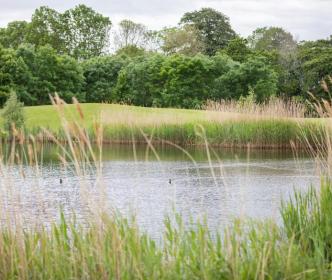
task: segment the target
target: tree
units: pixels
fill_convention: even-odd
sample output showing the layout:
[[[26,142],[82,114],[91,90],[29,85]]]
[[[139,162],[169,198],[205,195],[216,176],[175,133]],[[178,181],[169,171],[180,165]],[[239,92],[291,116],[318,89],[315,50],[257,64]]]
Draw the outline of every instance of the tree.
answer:
[[[161,102],[161,92],[164,85],[164,81],[161,72],[162,65],[167,58],[165,56],[158,54],[151,54],[133,61],[124,67],[119,74],[115,90],[116,102],[124,102],[124,103],[142,106],[160,106]]]
[[[304,94],[309,91],[314,94],[318,98],[327,98],[325,90],[321,87],[322,81],[325,79],[327,83],[330,83],[330,77],[332,74],[332,38],[328,40],[320,40],[313,42],[306,42],[301,44],[299,48],[299,59],[301,63],[301,71],[302,75],[301,80],[302,82],[301,87]]]
[[[62,14],[53,9],[43,6],[37,9],[34,13],[28,27],[27,42],[28,42],[38,47],[41,46],[49,45],[61,54],[68,54],[78,59],[85,59],[103,54],[107,51],[109,42],[109,33],[111,26],[111,22],[108,17],[103,16],[92,9],[84,5],[79,5],[74,8],[66,11]]]
[[[128,48],[126,47],[133,46],[139,48],[144,48],[146,45],[149,39],[149,33],[146,27],[142,24],[133,22],[134,21],[128,20],[123,20],[119,23],[119,27],[117,32],[115,32],[114,37],[114,43],[117,49]]]
[[[4,128],[6,132],[12,133],[12,127],[14,124],[15,128],[22,128],[24,124],[24,120],[23,103],[19,102],[17,98],[17,96],[15,92],[11,92],[9,97],[5,104],[5,105],[1,113],[2,117],[4,120]]]
[[[108,50],[109,44],[109,34],[111,26],[111,22],[108,17],[105,17],[92,9],[84,5],[79,5],[74,8],[66,11],[61,16],[61,27],[67,52],[70,55],[79,59],[86,59],[104,54]]]
[[[193,56],[204,51],[204,45],[200,38],[199,33],[195,26],[186,25],[178,28],[169,28],[163,30],[163,40],[164,42],[162,46],[162,50],[168,55],[173,54],[177,54],[175,53]]]
[[[12,49],[2,48],[0,44],[0,105],[3,105],[9,96],[10,92],[14,90],[15,91],[20,91],[20,85],[24,85],[28,84],[31,79],[30,73],[28,68],[24,61],[16,56],[16,52]]]
[[[7,98],[9,93],[12,88],[13,84],[13,78],[11,74],[11,68],[13,68],[15,64],[15,58],[13,50],[9,50],[4,48],[0,46],[0,106],[4,103]]]
[[[46,104],[50,103],[49,96],[51,94],[58,93],[61,98],[65,99],[66,102],[70,102],[73,96],[77,97],[80,101],[84,101],[84,97],[82,94],[82,88],[84,80],[82,68],[75,59],[65,55],[58,55],[55,50],[49,46],[45,46],[37,48],[31,45],[22,45],[16,52],[17,58],[23,61],[27,67],[29,76],[26,81],[17,79],[15,82],[15,87],[18,91],[20,99],[24,100],[25,104],[34,105]]]
[[[57,12],[57,11],[46,6],[41,6],[40,8],[36,9],[28,26],[27,42],[37,47],[42,46],[49,45],[53,48],[60,53],[64,53],[67,51],[66,47],[66,43],[63,37],[63,23],[61,14]]]
[[[117,100],[115,93],[115,87],[117,83],[119,73],[124,66],[129,62],[129,59],[123,56],[106,56],[104,57],[93,58],[83,63],[84,74],[85,80],[85,94],[87,102],[116,102]]]
[[[208,55],[214,55],[217,51],[226,47],[229,41],[236,37],[236,33],[232,28],[230,24],[229,19],[226,15],[211,8],[203,8],[202,10],[186,13],[182,16],[180,23],[184,25],[188,24],[194,26],[199,32],[201,40],[204,44],[204,53]]]
[[[254,31],[251,36],[248,37],[248,41],[251,48],[262,51],[276,51],[282,54],[287,54],[295,51],[297,47],[297,43],[293,37],[292,34],[279,27],[262,27],[264,28],[259,28]]]
[[[145,49],[133,45],[129,45],[127,46],[117,50],[116,55],[118,56],[122,56],[133,57],[131,58],[142,56],[146,53]]]
[[[26,41],[27,34],[28,30],[28,23],[25,21],[15,21],[8,23],[8,24],[6,28],[0,28],[0,43],[3,47],[8,48],[16,48],[21,44],[25,43]]]
[[[165,82],[162,92],[161,99],[162,103],[160,105],[164,107],[198,108],[207,100],[210,92],[210,87],[214,78],[212,74],[213,64],[209,58],[205,56],[199,56],[191,57],[180,55],[173,55],[164,62],[161,69],[161,76]]]
[[[241,62],[244,62],[249,56],[253,54],[253,53],[247,46],[247,40],[239,37],[231,40],[230,40],[226,48],[223,50],[226,55],[230,56],[233,60]]]
[[[301,78],[300,67],[300,63],[298,57],[298,48],[296,40],[293,38],[292,34],[279,27],[265,27],[256,29],[248,39],[249,45],[256,54],[260,54],[270,58],[271,63],[278,74],[279,78],[278,85],[278,92],[287,96],[292,96],[300,94],[300,82]]]
[[[239,64],[241,63],[234,64],[230,70],[215,80],[215,86],[214,90],[215,94],[215,98],[223,99],[232,98],[236,99],[242,96],[244,97],[248,95],[250,91],[254,92],[257,98],[257,101],[261,102],[267,99],[272,95],[276,94],[278,77],[277,75],[269,65],[264,57],[253,57],[248,59],[245,63]]]

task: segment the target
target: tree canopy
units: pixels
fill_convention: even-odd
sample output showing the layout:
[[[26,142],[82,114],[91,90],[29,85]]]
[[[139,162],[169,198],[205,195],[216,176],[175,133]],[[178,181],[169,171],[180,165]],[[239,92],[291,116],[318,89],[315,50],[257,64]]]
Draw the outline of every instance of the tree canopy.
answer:
[[[214,55],[217,51],[226,47],[229,41],[236,37],[236,33],[232,28],[228,17],[222,13],[218,11],[211,8],[204,8],[198,11],[190,12],[184,14],[180,21],[181,24],[186,25],[186,24],[193,25],[199,32],[201,39],[204,44],[204,53],[208,55]]]
[[[49,104],[49,95],[56,93],[69,102],[75,96],[80,102],[118,102],[146,106],[198,108],[208,100],[237,99],[254,93],[257,101],[263,102],[272,96],[277,95],[289,98],[294,96],[306,98],[309,92],[324,98],[330,95],[332,68],[332,37],[324,40],[297,42],[291,33],[280,27],[268,27],[258,28],[247,38],[243,38],[236,34],[232,28],[228,17],[221,12],[211,8],[185,13],[177,26],[169,27],[158,30],[150,30],[143,24],[127,19],[122,20],[113,34],[113,41],[110,37],[112,24],[109,18],[84,5],[79,5],[61,13],[44,5],[35,10],[30,21],[13,21],[0,30],[0,105],[4,104],[12,92],[16,93],[18,99],[26,105]]]

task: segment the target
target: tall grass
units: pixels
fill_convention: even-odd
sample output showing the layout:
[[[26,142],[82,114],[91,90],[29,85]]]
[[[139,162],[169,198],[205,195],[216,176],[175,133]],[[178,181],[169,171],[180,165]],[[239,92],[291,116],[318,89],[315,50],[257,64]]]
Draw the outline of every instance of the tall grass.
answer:
[[[134,219],[127,219],[110,210],[105,199],[105,187],[103,183],[102,152],[103,137],[108,131],[96,120],[93,126],[93,138],[90,131],[79,124],[84,121],[84,114],[79,104],[76,103],[79,117],[76,121],[68,121],[64,112],[65,103],[56,96],[52,101],[59,115],[66,146],[50,131],[46,130],[43,133],[60,147],[59,159],[64,168],[71,168],[80,179],[82,203],[86,205],[88,213],[84,220],[76,220],[75,216],[69,217],[61,213],[58,221],[45,225],[38,223],[34,226],[27,226],[17,210],[14,220],[10,214],[19,202],[15,193],[15,185],[10,170],[12,163],[19,166],[29,163],[38,178],[40,159],[37,152],[35,139],[31,136],[26,140],[22,132],[16,131],[12,140],[12,150],[7,159],[0,157],[1,188],[6,188],[6,192],[1,192],[0,217],[2,222],[0,229],[0,279],[328,279],[332,278],[331,264],[332,228],[332,184],[330,180],[323,180],[320,190],[313,189],[307,194],[296,192],[294,197],[281,205],[280,211],[282,219],[280,225],[273,221],[245,221],[237,220],[223,231],[215,233],[210,231],[203,220],[186,227],[179,216],[166,218],[162,240],[158,242],[139,229]],[[227,131],[220,131],[218,125],[212,133],[206,126],[196,126],[190,129],[194,132],[193,137],[207,138],[212,135],[225,135],[241,133],[246,129],[254,137],[257,131],[245,122],[238,131],[230,125]],[[281,144],[286,142],[288,133],[294,133],[295,126],[288,127],[288,123],[279,131],[271,120],[266,123],[272,136],[265,135],[266,128],[259,134],[259,143],[277,136]],[[153,130],[147,132],[142,129],[136,129],[150,145],[152,137],[167,138],[167,133]],[[97,173],[97,181],[92,192],[85,179],[89,172]],[[18,146],[28,141],[28,149],[18,150]],[[97,143],[97,153],[92,147],[91,139],[95,139]],[[240,134],[238,139],[248,139]],[[22,169],[20,176],[25,176]]]
[[[149,108],[110,104],[81,104],[80,107],[85,119],[81,119],[81,114],[77,110],[77,105],[62,104],[62,113],[66,118],[68,123],[78,122],[79,126],[84,126],[88,132],[91,140],[95,140],[95,123],[100,123],[104,129],[103,142],[108,143],[140,143],[145,142],[144,133],[150,136],[153,144],[161,143],[162,139],[184,146],[189,145],[203,145],[204,141],[198,132],[203,128],[206,132],[206,136],[211,145],[231,147],[247,147],[248,145],[263,148],[291,148],[294,142],[297,147],[306,147],[308,143],[302,140],[307,139],[314,147],[321,140],[323,121],[319,119],[303,118],[305,114],[305,105],[296,101],[283,101],[279,99],[271,99],[268,103],[260,104],[244,101],[222,101],[218,103],[209,102],[205,110],[192,110]],[[62,126],[62,122],[54,106],[25,107],[26,123],[26,134],[31,134],[41,141],[51,141],[45,132],[45,128],[60,140],[66,140],[66,136]],[[317,141],[312,140],[318,137]]]
[[[209,100],[204,107],[206,110],[223,112],[225,113],[242,114],[253,117],[285,118],[303,118],[308,116],[308,108],[306,103],[302,101],[294,99],[284,99],[276,97],[272,97],[268,100],[262,103],[255,102],[254,96],[250,95],[248,97],[237,100],[221,100],[217,102]]]
[[[222,233],[213,236],[203,222],[191,227],[185,227],[178,216],[175,223],[166,218],[162,244],[158,243],[139,230],[134,221],[105,214],[97,221],[90,222],[88,227],[83,227],[73,221],[69,221],[62,217],[59,223],[52,225],[51,229],[40,228],[34,229],[0,228],[0,279],[7,279],[330,279],[332,275],[331,266],[331,233],[332,223],[331,212],[332,194],[330,182],[324,182],[320,196],[313,190],[307,194],[296,194],[296,199],[284,204],[281,209],[283,223],[279,226],[272,222],[249,222],[245,224],[237,221]]]
[[[98,123],[103,126],[103,143],[145,143],[146,139],[144,135],[150,135],[152,144],[159,144],[166,140],[183,146],[192,145],[204,145],[205,139],[201,137],[201,130],[205,131],[205,135],[210,145],[228,147],[245,147],[249,146],[260,148],[290,148],[294,145],[299,148],[307,147],[307,140],[312,145],[316,144],[322,141],[321,137],[324,133],[324,124],[322,120],[316,119],[304,119],[254,116],[244,114],[238,115],[204,111],[197,111],[197,116],[191,112],[182,112],[178,117],[172,117],[172,111],[162,111],[162,115],[153,113],[148,111],[144,113],[131,111],[135,109],[128,107],[122,109],[125,111],[112,114],[106,118],[108,111],[102,111],[92,119],[92,117],[82,120],[78,113],[69,114],[67,110],[68,105],[64,105],[63,113],[66,117],[68,124],[72,124],[74,130],[77,125],[81,127],[84,126],[88,134],[92,141],[97,139],[95,132],[95,124]],[[50,141],[49,133],[45,133],[45,127],[33,126],[28,126],[27,132],[36,136],[36,138],[42,141]],[[61,121],[57,120],[54,128],[50,125],[46,128],[51,134],[59,140],[67,140],[66,132],[62,128]],[[86,106],[81,106],[82,112],[86,115],[85,110]],[[165,113],[170,115],[169,119],[165,118]]]

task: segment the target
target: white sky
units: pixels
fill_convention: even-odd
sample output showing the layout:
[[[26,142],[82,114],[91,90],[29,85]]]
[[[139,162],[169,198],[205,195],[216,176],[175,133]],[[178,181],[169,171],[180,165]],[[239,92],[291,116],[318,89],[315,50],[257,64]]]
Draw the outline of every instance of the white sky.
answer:
[[[144,23],[151,29],[159,29],[166,26],[173,26],[177,24],[184,13],[198,9],[202,7],[212,7],[222,12],[230,17],[231,23],[235,31],[242,36],[248,36],[256,27],[271,26],[280,26],[293,33],[297,40],[311,40],[329,37],[332,33],[332,0],[216,0],[102,0],[74,0],[70,1],[60,0],[46,0],[42,1],[32,0],[27,1],[9,0],[0,0],[0,26],[6,26],[7,23],[14,20],[30,20],[33,11],[40,6],[46,5],[61,12],[78,4],[84,4],[109,17],[115,26],[121,19],[130,19],[136,22]]]

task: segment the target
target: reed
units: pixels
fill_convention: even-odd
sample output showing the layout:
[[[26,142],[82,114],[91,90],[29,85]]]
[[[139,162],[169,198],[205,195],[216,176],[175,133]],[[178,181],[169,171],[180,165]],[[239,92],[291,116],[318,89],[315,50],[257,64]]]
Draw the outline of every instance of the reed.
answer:
[[[205,104],[204,109],[211,111],[215,111],[234,114],[254,116],[260,117],[279,118],[304,118],[310,116],[308,109],[308,104],[302,101],[294,99],[284,99],[276,97],[272,97],[268,100],[262,103],[256,103],[253,96],[250,95],[246,98],[242,98],[239,100],[228,100],[212,101],[210,100]]]
[[[86,206],[87,211],[83,218],[60,211],[59,219],[45,224],[39,222],[48,216],[43,207],[43,195],[38,188],[41,160],[37,151],[36,139],[32,136],[26,138],[19,130],[13,136],[11,150],[7,157],[2,153],[0,159],[1,186],[0,199],[0,279],[330,279],[332,275],[331,266],[332,222],[330,206],[332,202],[332,184],[330,180],[324,179],[319,190],[313,188],[306,194],[295,192],[294,197],[282,203],[280,212],[282,217],[281,225],[271,221],[250,221],[236,220],[222,231],[215,233],[210,231],[204,220],[186,226],[180,216],[166,218],[162,238],[160,242],[153,239],[147,234],[139,229],[134,218],[125,218],[111,209],[105,200],[105,189],[101,156],[104,135],[109,133],[96,118],[90,131],[79,124],[85,120],[84,110],[76,101],[77,119],[67,120],[66,105],[57,96],[52,101],[57,112],[62,131],[62,137],[68,144],[63,144],[53,132],[46,129],[42,132],[59,147],[59,158],[63,168],[70,168],[79,177],[81,204]],[[46,215],[41,220],[34,216],[35,224],[27,224],[25,218],[32,215],[25,212],[24,203],[18,193],[17,179],[26,176],[23,170],[14,176],[11,169],[14,165],[20,167],[28,163],[37,181],[31,186],[31,194],[38,203],[35,207],[40,207],[39,214]],[[295,126],[289,128],[287,121],[279,132],[274,126],[273,120],[267,120],[267,126],[272,136],[266,136],[262,131],[258,142],[267,141],[280,134],[279,139],[286,142],[288,133],[294,133]],[[195,132],[192,137],[199,137],[207,142],[207,137],[218,134],[228,135],[235,128],[231,126],[224,132],[220,132],[218,124],[212,132],[203,125],[192,124],[191,131]],[[151,140],[154,135],[165,138],[174,132],[147,131],[137,128],[137,133],[149,143],[149,147],[153,151]],[[90,172],[97,174],[97,179],[92,190],[86,179]],[[245,123],[237,133],[243,133],[244,129],[256,134],[255,128],[250,129],[249,123]],[[97,150],[92,148],[92,139],[96,140]],[[245,139],[241,134],[238,139]],[[286,128],[290,132],[283,132]]]
[[[330,182],[324,182],[319,199],[314,190],[305,195],[296,194],[296,199],[282,206],[283,223],[280,227],[273,222],[235,222],[222,233],[213,236],[203,222],[185,228],[180,218],[166,219],[162,243],[158,243],[139,230],[134,220],[103,214],[98,222],[92,222],[87,226],[83,227],[75,222],[66,220],[63,215],[58,223],[52,225],[50,229],[42,228],[34,229],[0,228],[0,279],[168,279],[329,279],[332,275],[330,264],[331,260],[331,209],[332,195]]]
[[[317,136],[322,135],[323,121],[319,119],[299,118],[302,113],[293,106],[292,117],[284,117],[288,115],[282,111],[275,115],[273,110],[267,115],[268,108],[264,105],[255,105],[256,111],[260,108],[259,113],[248,110],[241,113],[233,111],[186,110],[176,109],[144,108],[124,105],[104,104],[80,104],[81,112],[85,116],[82,120],[80,114],[76,109],[77,105],[63,104],[63,113],[69,123],[76,123],[87,130],[91,139],[95,141],[94,126],[98,121],[104,129],[103,143],[141,143],[146,141],[144,134],[149,135],[153,144],[160,144],[163,140],[170,141],[182,146],[191,145],[200,145],[205,144],[200,132],[203,128],[208,141],[211,145],[229,147],[244,147],[251,146],[259,148],[291,148],[294,143],[299,148],[307,147],[306,138],[312,146],[318,144],[311,140],[318,138],[316,142],[322,140]],[[66,138],[57,110],[52,106],[25,107],[26,123],[26,134],[31,134],[43,141],[50,141],[48,135],[44,133],[46,129],[59,139],[65,140]],[[281,105],[281,100],[276,103]]]

